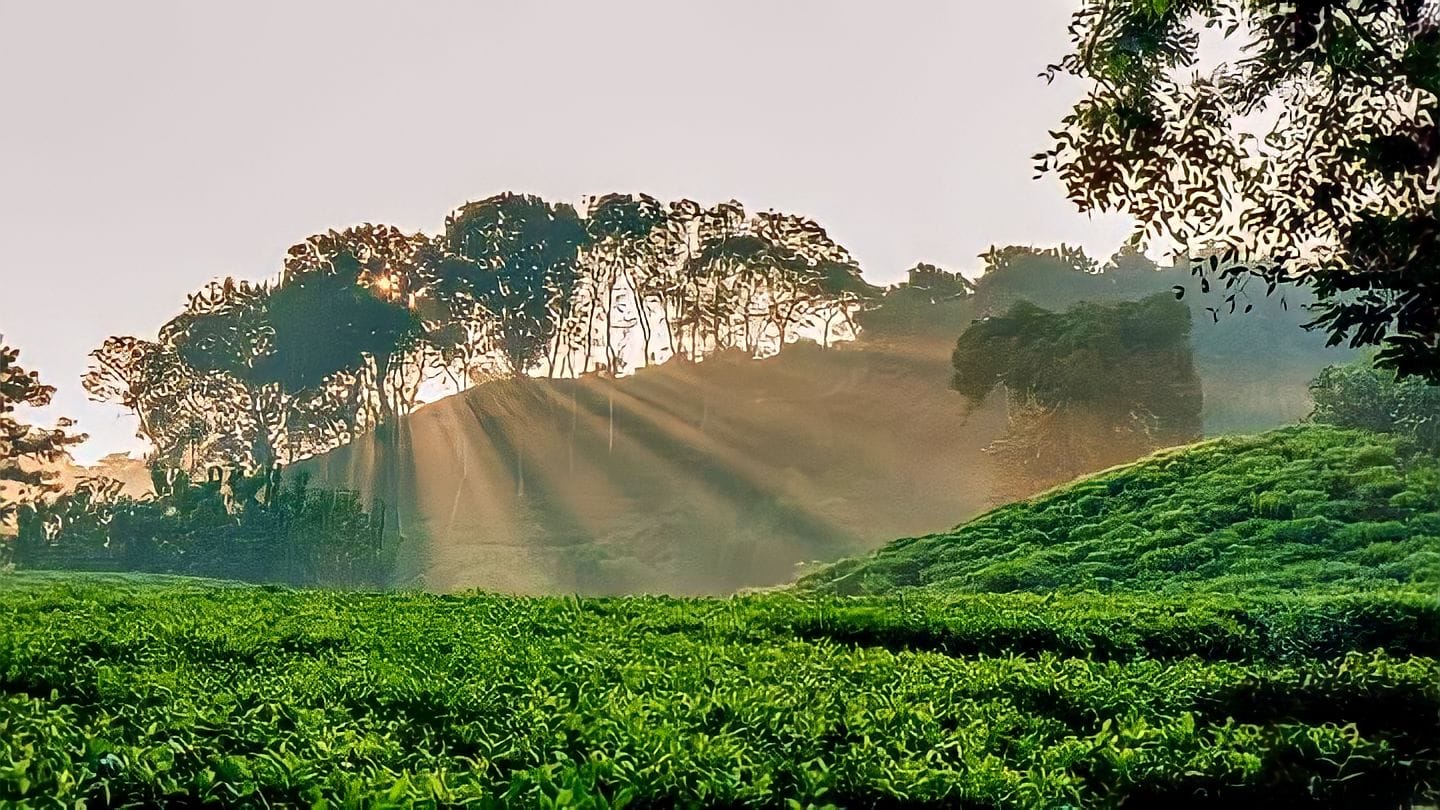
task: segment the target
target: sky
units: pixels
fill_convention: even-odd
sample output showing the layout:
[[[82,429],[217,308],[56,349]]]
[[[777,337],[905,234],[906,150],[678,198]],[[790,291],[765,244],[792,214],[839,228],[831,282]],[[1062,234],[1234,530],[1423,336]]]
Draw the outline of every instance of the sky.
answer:
[[[79,383],[89,351],[110,335],[152,337],[185,303],[185,295],[215,277],[267,278],[277,273],[287,248],[313,233],[368,221],[433,232],[458,204],[509,189],[573,203],[588,193],[645,191],[662,199],[739,200],[752,210],[774,209],[813,217],[857,257],[872,283],[893,283],[919,260],[970,271],[988,245],[1078,243],[1100,257],[1112,252],[1129,230],[1120,217],[1088,218],[1075,212],[1053,178],[1034,181],[1030,159],[1082,89],[1062,81],[1050,86],[1036,74],[1066,51],[1065,27],[1076,0],[981,3],[950,0],[729,0],[707,3],[660,0],[417,0],[405,3],[340,0],[64,2],[0,0],[0,335],[59,392],[37,419],[71,416],[92,439],[74,453],[81,461],[143,448],[132,418],[113,406],[89,402]]]

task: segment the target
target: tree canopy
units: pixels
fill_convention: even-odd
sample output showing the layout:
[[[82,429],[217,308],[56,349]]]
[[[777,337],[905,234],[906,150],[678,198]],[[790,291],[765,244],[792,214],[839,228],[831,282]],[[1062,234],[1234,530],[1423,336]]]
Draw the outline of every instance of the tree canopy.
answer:
[[[1122,211],[1137,219],[1136,240],[1171,239],[1189,253],[1201,290],[1223,285],[1229,307],[1244,300],[1252,284],[1272,294],[1282,285],[1303,284],[1314,288],[1313,325],[1326,331],[1332,343],[1379,347],[1377,362],[1404,374],[1440,381],[1440,134],[1440,29],[1430,5],[1416,0],[1312,0],[1280,3],[1221,0],[1085,0],[1069,27],[1073,50],[1046,73],[1079,77],[1091,88],[1053,134],[1053,147],[1036,156],[1039,172],[1057,175],[1081,211]],[[1205,29],[1215,29],[1244,55],[1199,73]]]
[[[277,279],[261,283],[230,279],[212,282],[190,296],[183,311],[160,328],[157,340],[116,335],[94,350],[84,384],[92,397],[133,411],[157,461],[190,470],[236,461],[258,470],[323,452],[413,409],[426,382],[443,378],[458,388],[495,376],[618,374],[677,356],[697,361],[717,351],[741,349],[762,357],[804,337],[824,344],[855,335],[854,311],[872,294],[852,257],[812,219],[774,212],[748,213],[734,201],[706,208],[687,199],[667,204],[644,194],[608,194],[586,200],[582,210],[529,195],[504,193],[460,206],[446,220],[443,232],[433,236],[370,223],[313,235],[289,250]]]
[[[1191,314],[1184,305],[1164,293],[1133,302],[1082,304],[1062,313],[1051,312],[1026,301],[1015,303],[1006,314],[978,320],[960,336],[954,351],[952,387],[976,405],[1001,386],[1007,391],[1008,431],[988,449],[999,463],[996,500],[1007,502],[1083,474],[1134,458],[1157,448],[1195,440],[1201,433],[1202,393],[1190,346]]]
[[[19,489],[14,497],[0,498],[0,526],[10,523],[20,505],[31,502],[54,489],[53,474],[45,466],[63,458],[69,447],[85,440],[86,435],[68,432],[74,423],[67,419],[60,419],[54,428],[45,429],[22,421],[16,415],[19,406],[42,407],[49,404],[55,388],[42,383],[37,372],[25,369],[18,364],[19,350],[0,342],[0,484]]]

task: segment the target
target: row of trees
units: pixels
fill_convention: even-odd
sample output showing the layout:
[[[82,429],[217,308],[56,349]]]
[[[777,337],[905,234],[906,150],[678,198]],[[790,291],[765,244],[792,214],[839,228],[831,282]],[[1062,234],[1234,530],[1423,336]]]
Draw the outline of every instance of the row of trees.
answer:
[[[231,279],[213,282],[190,296],[184,311],[162,327],[156,340],[117,335],[93,351],[83,385],[93,398],[132,410],[157,462],[188,469],[237,461],[258,469],[324,452],[413,409],[424,386],[438,381],[457,391],[490,377],[620,375],[679,356],[694,362],[727,349],[764,357],[805,336],[823,343],[854,336],[857,304],[872,294],[851,255],[811,219],[773,212],[749,214],[735,201],[706,208],[687,200],[666,204],[646,195],[613,194],[587,200],[582,209],[510,192],[461,206],[448,217],[442,234],[428,235],[371,223],[312,236],[289,250],[277,280],[261,284]]]

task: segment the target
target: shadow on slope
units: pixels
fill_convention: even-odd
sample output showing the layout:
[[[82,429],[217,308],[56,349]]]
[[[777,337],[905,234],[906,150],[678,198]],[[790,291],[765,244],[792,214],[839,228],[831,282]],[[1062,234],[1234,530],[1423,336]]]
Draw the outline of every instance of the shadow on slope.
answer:
[[[397,426],[301,464],[319,485],[353,487],[389,503],[392,525],[403,537],[397,585],[446,590],[473,588],[522,593],[720,593],[792,580],[798,563],[860,553],[894,537],[949,525],[985,507],[990,473],[981,451],[1004,427],[1000,402],[967,413],[947,386],[951,340],[910,340],[898,345],[870,342],[829,349],[799,343],[764,361],[729,355],[697,364],[675,361],[617,381],[593,377],[577,380],[528,379],[493,382],[426,406]]]

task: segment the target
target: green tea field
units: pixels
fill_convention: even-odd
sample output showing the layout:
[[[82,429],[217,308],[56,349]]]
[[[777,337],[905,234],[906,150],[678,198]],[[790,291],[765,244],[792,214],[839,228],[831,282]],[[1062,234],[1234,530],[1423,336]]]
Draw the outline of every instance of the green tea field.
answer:
[[[237,804],[260,806],[972,806],[976,807],[1175,806],[1219,800],[1393,808],[1430,794],[1440,782],[1440,604],[1419,595],[1167,599],[1142,597],[993,595],[843,600],[775,594],[700,601],[651,598],[593,600],[309,592],[195,583],[11,574],[0,580],[0,801],[42,807]]]

